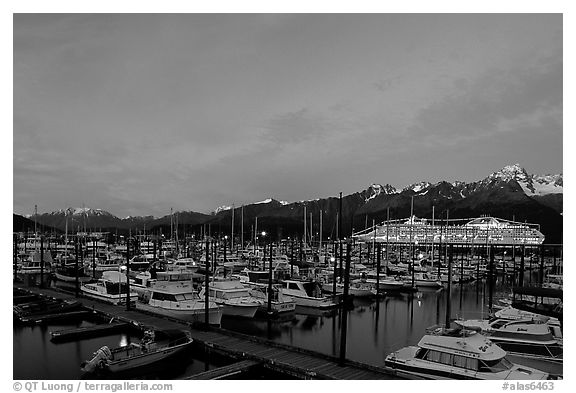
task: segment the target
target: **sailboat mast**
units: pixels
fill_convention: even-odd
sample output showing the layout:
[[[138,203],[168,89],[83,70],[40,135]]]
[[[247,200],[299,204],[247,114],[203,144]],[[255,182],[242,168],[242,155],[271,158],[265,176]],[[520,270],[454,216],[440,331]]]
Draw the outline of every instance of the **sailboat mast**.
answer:
[[[307,230],[306,215],[306,205],[304,205],[304,232],[303,234],[304,248],[306,244],[306,239],[307,233],[306,235]]]
[[[233,203],[232,208],[232,216],[231,233],[231,250],[233,253],[234,247],[234,212],[235,208]]]
[[[313,239],[313,231],[312,216],[312,212],[310,212],[310,241],[312,245]]]
[[[241,244],[242,250],[244,247],[244,236],[243,238],[244,232],[243,228],[244,220],[244,205],[242,205],[241,214]]]
[[[322,224],[322,216],[323,212],[324,211],[320,210],[320,218],[319,216],[320,221],[320,225],[319,240],[319,252],[323,251],[322,250],[322,229],[323,231]]]

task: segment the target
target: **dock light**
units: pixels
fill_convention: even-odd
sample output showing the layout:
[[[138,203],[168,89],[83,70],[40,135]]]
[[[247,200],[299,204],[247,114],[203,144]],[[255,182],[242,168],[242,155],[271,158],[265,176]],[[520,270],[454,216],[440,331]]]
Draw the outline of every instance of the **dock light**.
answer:
[[[261,234],[263,237],[266,236],[266,232],[264,231],[262,231]]]
[[[336,258],[335,260],[335,257],[331,257],[330,260],[331,262],[335,262]]]

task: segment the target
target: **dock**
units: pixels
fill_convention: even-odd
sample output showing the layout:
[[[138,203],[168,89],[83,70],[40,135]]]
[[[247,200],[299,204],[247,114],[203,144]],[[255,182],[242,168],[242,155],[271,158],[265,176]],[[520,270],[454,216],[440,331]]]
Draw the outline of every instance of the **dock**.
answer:
[[[51,341],[56,342],[63,342],[104,336],[113,333],[126,330],[131,326],[127,323],[123,322],[113,322],[108,324],[100,324],[98,325],[73,329],[62,330],[51,332]]]
[[[260,365],[260,363],[255,361],[249,360],[244,360],[233,364],[206,371],[184,379],[191,380],[211,380],[224,379],[232,377],[239,374],[244,373]]]
[[[342,364],[336,357],[305,349],[278,343],[261,338],[246,335],[219,328],[201,328],[191,325],[187,322],[134,309],[126,310],[125,306],[116,306],[87,298],[80,298],[84,308],[93,312],[126,324],[125,327],[142,329],[151,328],[160,330],[177,329],[189,331],[196,346],[200,346],[209,351],[214,351],[237,361],[235,367],[223,368],[219,373],[212,369],[214,378],[222,378],[249,369],[257,364],[267,369],[297,378],[304,379],[337,379],[382,380],[401,379],[394,371],[383,367],[379,367],[347,359]],[[25,288],[30,293],[65,300],[75,299],[74,295],[50,289],[33,288]],[[210,373],[203,376],[208,377]]]

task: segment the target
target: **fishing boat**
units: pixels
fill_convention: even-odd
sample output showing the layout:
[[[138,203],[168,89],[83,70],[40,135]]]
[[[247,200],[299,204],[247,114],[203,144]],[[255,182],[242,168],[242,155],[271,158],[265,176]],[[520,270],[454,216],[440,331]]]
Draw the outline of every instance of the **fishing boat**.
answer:
[[[200,298],[194,289],[190,281],[174,281],[162,280],[156,282],[148,289],[146,294],[143,299],[143,303],[139,303],[139,308],[159,314],[191,322],[205,322],[205,300]],[[209,324],[219,326],[221,321],[222,310],[215,302],[209,301],[208,308]]]
[[[292,297],[295,301],[297,306],[317,308],[320,309],[329,309],[337,306],[339,304],[331,297],[322,295],[322,289],[319,284],[315,281],[285,280],[281,282],[280,291],[285,295]]]
[[[222,311],[223,315],[240,317],[253,318],[257,312],[258,308],[262,305],[262,301],[250,295],[249,290],[243,286],[241,282],[237,280],[223,280],[219,281],[214,281],[209,283],[209,299],[222,307]],[[205,290],[204,286],[199,294],[200,298],[204,298]]]
[[[146,331],[140,343],[131,343],[125,346],[111,349],[105,345],[96,351],[91,359],[81,364],[81,370],[86,373],[117,373],[157,363],[165,360],[183,351],[193,342],[188,332],[177,330],[166,330],[164,331]]]
[[[122,273],[113,271],[105,271],[100,279],[94,283],[85,283],[81,286],[81,290],[84,296],[92,298],[117,305],[120,304],[126,304],[127,292],[127,282],[126,275]],[[138,293],[130,291],[130,303],[135,303],[138,297]]]
[[[549,361],[562,362],[563,354],[563,342],[561,330],[555,327],[551,327],[547,322],[540,323],[534,320],[509,320],[498,318],[490,320],[459,320],[453,321],[458,325],[468,329],[473,329],[483,334],[500,347],[512,354],[524,357]]]
[[[405,347],[388,355],[385,360],[385,365],[401,376],[416,379],[460,379],[483,380],[548,380],[549,374],[536,369],[512,363],[507,357],[507,352],[482,335],[466,329],[450,329],[438,328],[430,331],[422,337],[417,346],[411,346]]]

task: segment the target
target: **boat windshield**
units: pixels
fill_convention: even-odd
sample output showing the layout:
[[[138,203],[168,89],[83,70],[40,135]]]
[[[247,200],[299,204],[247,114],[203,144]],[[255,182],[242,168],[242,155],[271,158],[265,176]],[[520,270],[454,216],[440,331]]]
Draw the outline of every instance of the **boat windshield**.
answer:
[[[226,299],[230,299],[237,298],[246,297],[250,296],[248,290],[239,290],[237,291],[232,291],[224,293],[224,296],[222,296]]]
[[[182,294],[176,294],[175,296],[175,300],[178,301],[193,300],[197,298],[194,293],[186,293]]]
[[[480,365],[479,372],[490,372],[495,373],[509,370],[514,366],[509,360],[504,357],[504,358],[489,361],[485,360],[480,360]]]

